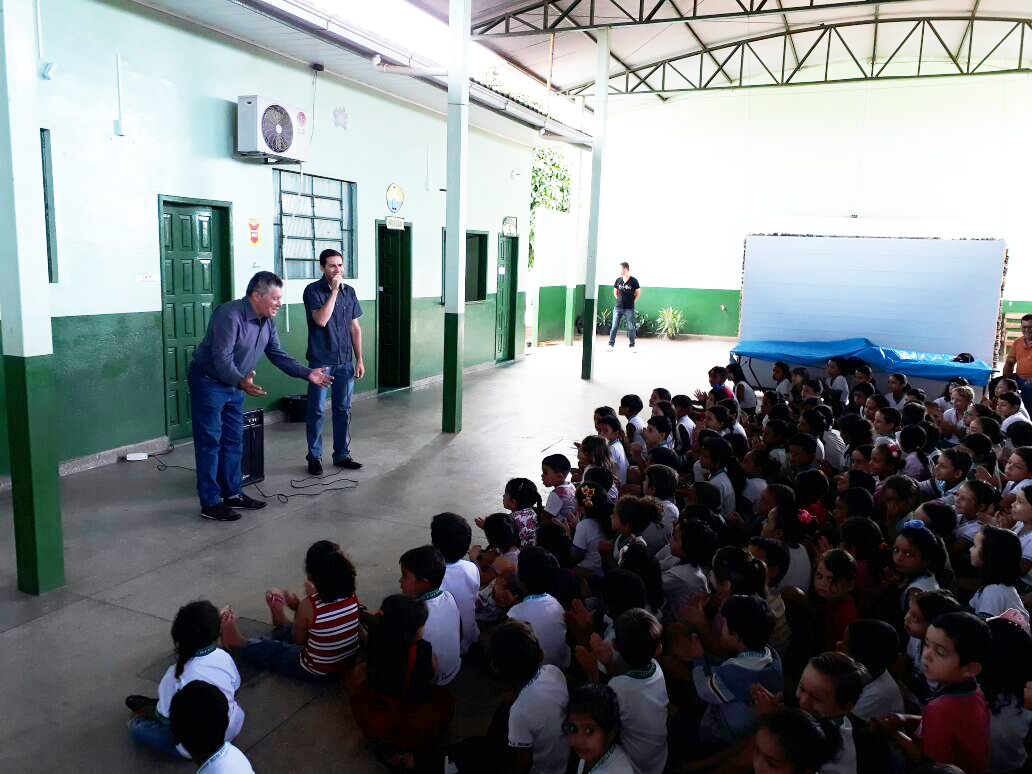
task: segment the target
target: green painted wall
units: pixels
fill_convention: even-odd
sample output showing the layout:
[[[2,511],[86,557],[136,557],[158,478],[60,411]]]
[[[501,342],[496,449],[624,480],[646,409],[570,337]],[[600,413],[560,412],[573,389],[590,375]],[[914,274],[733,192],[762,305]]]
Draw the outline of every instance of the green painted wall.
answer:
[[[538,341],[546,341],[563,339],[565,326],[566,286],[546,286],[539,288],[538,305]],[[583,314],[584,285],[577,285],[575,291],[575,318]]]
[[[738,335],[740,294],[738,290],[717,289],[643,287],[641,297],[635,309],[648,315],[649,319],[655,320],[660,308],[671,306],[681,311],[687,323],[682,333],[736,337]],[[615,302],[610,284],[598,287],[599,308],[612,308]],[[725,305],[725,310],[721,312],[720,305]]]
[[[8,427],[6,405],[6,394],[4,369],[0,367],[0,475],[6,475],[10,473],[10,459],[8,433]],[[0,331],[0,353],[3,353],[2,336],[2,331]]]
[[[444,309],[439,297],[412,298],[411,382],[442,374],[443,370]],[[485,301],[467,303],[465,308],[463,334],[464,342],[463,367],[494,361],[495,352],[495,295],[489,293]],[[519,341],[523,335],[520,331],[517,342],[517,350],[521,349]],[[518,312],[517,319],[522,321],[522,317]]]

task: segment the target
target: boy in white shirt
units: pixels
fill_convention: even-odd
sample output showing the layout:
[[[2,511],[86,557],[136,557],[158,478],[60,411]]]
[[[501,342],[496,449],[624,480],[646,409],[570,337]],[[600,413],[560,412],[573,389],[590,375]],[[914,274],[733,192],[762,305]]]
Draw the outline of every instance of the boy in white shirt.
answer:
[[[572,467],[569,459],[564,454],[553,454],[545,457],[541,464],[542,469],[541,480],[545,487],[552,489],[548,496],[544,509],[558,523],[563,525],[571,535],[577,524],[575,486],[567,481]]]
[[[544,654],[544,663],[566,669],[570,663],[570,651],[566,641],[566,623],[565,612],[560,603],[551,594],[557,583],[559,568],[557,560],[543,548],[534,546],[525,548],[520,553],[517,565],[517,576],[526,593],[522,601],[510,608],[507,616],[511,619],[520,620],[529,624]]]
[[[490,644],[490,657],[494,670],[516,696],[509,712],[508,743],[517,756],[516,770],[533,774],[565,774],[568,763],[569,748],[563,729],[568,701],[568,694],[565,676],[557,667],[542,663],[543,653],[531,627],[525,621],[509,620],[498,626],[493,633]],[[485,761],[485,770],[491,769]]]
[[[619,415],[627,418],[627,437],[629,442],[636,443],[643,443],[642,439],[640,435],[644,428],[645,424],[638,416],[644,407],[642,400],[638,395],[632,394],[622,396],[618,410]]]
[[[172,699],[170,706],[170,723],[172,734],[187,751],[194,762],[204,774],[255,774],[244,753],[225,739],[229,718],[228,700],[220,689],[204,681],[194,680],[180,689]]]
[[[448,591],[441,589],[446,570],[445,558],[439,550],[430,544],[406,551],[399,560],[402,573],[399,583],[401,592],[407,596],[422,599],[427,605],[428,617],[424,627],[422,638],[430,643],[437,662],[435,681],[438,685],[448,685],[458,673],[461,666],[461,618],[454,598]]]
[[[674,500],[678,481],[676,472],[667,465],[653,464],[646,469],[644,484],[644,494],[657,500],[662,510],[662,540],[653,551],[652,541],[649,534],[643,535],[650,548],[650,553],[654,554],[672,537],[674,526],[680,516],[680,512]]]
[[[679,454],[684,454],[691,450],[692,441],[696,425],[690,415],[692,407],[691,399],[685,394],[674,395],[671,401],[678,421],[674,431],[675,437],[675,449]]]
[[[445,512],[434,516],[431,523],[431,543],[441,552],[446,562],[445,575],[440,587],[451,594],[459,611],[461,630],[461,654],[465,655],[471,645],[479,639],[479,629],[475,615],[476,598],[480,589],[480,572],[478,566],[465,558],[470,548],[472,536],[469,524],[463,517],[453,513]]]
[[[630,669],[609,681],[609,686],[618,696],[621,725],[620,743],[639,774],[663,774],[667,760],[667,721],[668,699],[664,674],[656,660],[660,654],[663,629],[656,617],[641,608],[633,608],[620,615],[615,622],[615,648]],[[594,682],[598,681],[597,667],[587,676]],[[610,647],[603,643],[596,643],[596,647]]]
[[[1006,433],[1010,426],[1019,421],[1029,421],[1029,417],[1024,407],[1019,394],[1015,392],[1008,392],[1000,395],[996,401],[996,411],[1003,419],[1001,426],[1001,431]]]

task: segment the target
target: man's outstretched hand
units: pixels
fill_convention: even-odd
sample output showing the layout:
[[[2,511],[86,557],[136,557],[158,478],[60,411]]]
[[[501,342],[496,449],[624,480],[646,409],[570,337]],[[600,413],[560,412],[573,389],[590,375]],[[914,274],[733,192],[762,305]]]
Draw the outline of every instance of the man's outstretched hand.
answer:
[[[316,368],[311,371],[307,378],[312,383],[320,387],[328,387],[334,382],[333,377],[327,375],[325,368]]]
[[[255,371],[251,371],[237,386],[248,395],[254,397],[262,397],[267,394],[265,390],[259,386],[255,384],[253,380],[255,375]]]

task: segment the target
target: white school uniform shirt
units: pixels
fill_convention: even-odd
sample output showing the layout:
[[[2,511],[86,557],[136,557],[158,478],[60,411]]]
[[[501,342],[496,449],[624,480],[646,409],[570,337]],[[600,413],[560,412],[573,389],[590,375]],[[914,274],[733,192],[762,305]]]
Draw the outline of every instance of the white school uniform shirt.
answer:
[[[725,519],[730,514],[736,510],[736,498],[733,486],[730,479],[725,471],[722,469],[712,475],[708,482],[719,488],[721,495],[721,514]]]
[[[688,433],[689,437],[693,435],[696,425],[689,415],[685,415],[678,420],[678,425],[684,427]]]
[[[619,744],[614,744],[590,770],[590,774],[639,774],[627,754]],[[585,774],[586,762],[581,760],[577,770],[578,774]]]
[[[890,407],[900,410],[907,401],[905,392],[898,401],[894,399],[891,392],[885,392],[884,396]]]
[[[572,541],[573,546],[585,552],[583,559],[576,565],[601,576],[603,566],[598,547],[599,543],[607,539],[596,519],[590,518],[584,518],[577,524]]]
[[[240,676],[232,657],[223,649],[212,646],[211,650],[203,649],[195,656],[187,661],[179,678],[175,678],[175,665],[169,666],[159,684],[156,712],[163,718],[169,718],[171,700],[182,687],[193,681],[201,681],[206,682],[220,689],[226,698],[229,706],[228,719],[225,741],[232,741],[239,733],[243,725],[245,714],[235,699],[235,695],[241,684]],[[188,752],[179,744],[176,749],[184,758],[190,758]]]
[[[422,598],[427,605],[428,615],[423,632],[423,639],[430,643],[438,665],[435,681],[437,685],[446,685],[452,681],[458,673],[461,666],[460,614],[454,598],[449,591],[441,589],[424,594]]]
[[[904,705],[902,696],[899,686],[887,670],[872,680],[864,687],[852,713],[864,720],[868,721],[904,711]]]
[[[787,546],[790,557],[788,569],[784,577],[777,585],[778,589],[789,587],[797,587],[807,592],[810,587],[812,572],[812,567],[809,555],[802,544],[795,547]]]
[[[839,401],[842,405],[846,405],[850,398],[850,390],[847,379],[842,375],[840,374],[830,381],[828,385],[829,389],[839,391]]]
[[[742,498],[755,506],[763,492],[768,487],[768,483],[763,477],[751,477],[746,480],[742,493]]]
[[[791,381],[788,379],[784,379],[778,383],[775,388],[775,392],[787,399],[791,394]]]
[[[950,408],[944,412],[943,418],[945,422],[955,427],[962,426],[962,417],[958,417],[956,410],[954,408]],[[944,440],[955,444],[960,443],[961,439],[955,431],[953,434]]]
[[[668,754],[667,737],[667,711],[669,702],[664,675],[658,663],[654,659],[645,670],[631,670],[610,680],[609,685],[617,695],[620,710],[621,728],[620,741],[636,769],[642,774],[662,774],[665,768]]]
[[[1020,522],[1014,526],[1013,531],[1018,535],[1022,549],[1022,560],[1032,560],[1032,530],[1025,534],[1020,534],[1024,524]],[[1032,570],[1022,578],[1027,583],[1032,585]]]
[[[566,642],[566,626],[565,613],[560,603],[551,594],[533,594],[525,597],[523,601],[513,606],[508,613],[509,618],[524,621],[530,625],[538,640],[544,655],[543,663],[565,669],[570,665],[570,649]]]
[[[909,605],[908,598],[912,590],[916,590],[918,593],[928,591],[938,590],[940,587],[938,582],[934,575],[926,574],[911,580],[904,590],[901,596],[901,606],[905,612]]]
[[[638,443],[645,444],[640,434],[644,431],[645,424],[637,415],[628,419],[628,425],[633,426],[635,430],[634,438],[633,441]]]
[[[976,519],[969,520],[965,518],[958,525],[953,533],[953,537],[973,545],[977,534],[982,531],[983,525]]]
[[[746,381],[736,382],[734,393],[735,397],[739,402],[741,409],[755,409],[757,405],[755,391]],[[738,400],[737,390],[740,385],[743,389],[743,397]]]
[[[830,762],[820,767],[820,774],[857,774],[857,758],[852,726],[849,717],[847,716],[834,722],[839,729],[841,735],[842,747],[838,755]]]
[[[1029,417],[1027,413],[1023,413],[1020,411],[1003,419],[1001,423],[1001,431],[1005,433],[1013,424],[1020,422],[1030,422]]]
[[[1032,725],[1032,712],[1026,709],[1012,697],[996,712],[990,714],[990,749],[991,753],[989,771],[994,774],[1021,770],[1026,763],[1027,755],[1024,742]]]
[[[981,617],[993,617],[1001,614],[1011,608],[1017,610],[1028,622],[1029,614],[1016,590],[1013,586],[1001,584],[989,584],[979,589],[969,601],[969,605],[975,614]]]
[[[475,615],[475,606],[477,595],[480,590],[480,572],[476,564],[468,560],[461,559],[455,562],[447,564],[444,578],[440,587],[452,595],[458,609],[461,623],[461,654],[465,654],[473,642],[479,640],[479,630]]]
[[[685,605],[697,594],[705,594],[709,592],[708,582],[705,574],[699,566],[686,562],[679,562],[663,570],[661,577],[666,613],[666,620],[671,621],[676,619],[681,608]]]
[[[1007,481],[1002,491],[1001,497],[1005,497],[1011,494],[1016,494],[1017,491],[1022,490],[1032,485],[1032,478],[1027,478],[1017,482]]]
[[[255,774],[249,761],[242,751],[227,741],[222,747],[202,764],[196,774]]]
[[[512,748],[532,750],[533,756],[532,774],[565,774],[569,755],[568,743],[563,731],[568,701],[566,678],[556,666],[543,665],[529,683],[523,687],[510,709],[508,727],[508,744]]]
[[[609,447],[616,478],[620,485],[626,484],[629,464],[623,445],[618,439],[609,443]]]
[[[680,512],[675,502],[668,500],[659,500],[662,510],[662,525],[667,542],[672,538],[674,527],[680,516]]]
[[[825,460],[835,471],[843,471],[846,467],[846,463],[844,455],[846,444],[837,430],[831,429],[825,432],[822,437],[822,441],[825,452]]]

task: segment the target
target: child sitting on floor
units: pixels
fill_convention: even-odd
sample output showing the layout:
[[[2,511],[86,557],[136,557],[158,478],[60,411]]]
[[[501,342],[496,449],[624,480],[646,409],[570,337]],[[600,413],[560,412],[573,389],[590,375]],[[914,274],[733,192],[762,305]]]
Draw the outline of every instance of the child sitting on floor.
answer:
[[[612,466],[617,485],[622,486],[627,483],[627,477],[629,466],[629,462],[626,437],[617,417],[603,417],[599,424],[599,434],[609,445]]]
[[[544,486],[551,489],[544,507],[544,512],[563,526],[571,535],[576,527],[576,502],[574,485],[567,481],[571,471],[571,465],[568,458],[561,454],[552,454],[544,458],[541,464],[542,470],[541,479]]]
[[[627,394],[622,397],[620,403],[618,410],[619,415],[627,418],[627,425],[626,436],[629,443],[641,443],[640,433],[644,430],[644,423],[638,416],[644,408],[643,402],[639,396],[635,394]]]
[[[431,522],[431,542],[445,558],[446,568],[441,588],[452,594],[459,611],[462,631],[461,652],[465,656],[471,645],[479,639],[479,630],[476,619],[476,601],[481,585],[480,572],[476,564],[464,558],[470,549],[472,534],[468,522],[457,514],[445,512],[434,516]]]
[[[518,578],[525,592],[523,600],[509,609],[507,618],[524,621],[530,625],[543,652],[543,663],[566,669],[570,662],[570,650],[566,642],[566,622],[564,610],[552,594],[555,590],[559,569],[558,563],[554,557],[542,548],[535,546],[522,550],[518,560]]]
[[[172,736],[180,741],[187,754],[199,767],[198,772],[219,772],[227,774],[254,774],[253,769],[244,753],[228,741],[228,732],[232,716],[231,706],[222,690],[216,686],[202,680],[193,680],[182,687],[172,699],[169,709],[169,729]]]
[[[842,549],[831,549],[822,555],[816,565],[813,582],[813,589],[818,599],[822,602],[821,611],[824,627],[819,647],[822,651],[835,649],[844,637],[848,624],[860,617],[853,596],[853,590],[857,573],[856,561],[849,553]]]
[[[359,645],[359,601],[355,593],[356,570],[333,542],[322,540],[312,545],[306,554],[305,570],[310,585],[306,584],[307,595],[302,599],[279,589],[271,589],[266,592],[266,602],[270,610],[274,628],[271,638],[245,640],[238,630],[236,613],[227,608],[221,615],[222,642],[226,648],[237,649],[241,658],[261,668],[268,669],[292,678],[309,681],[326,681],[338,679],[341,673],[352,668]],[[286,608],[294,609],[293,621],[286,614]]]
[[[709,590],[706,574],[716,547],[717,537],[710,527],[697,518],[682,518],[676,523],[670,547],[672,556],[679,562],[664,569],[661,576],[664,601],[664,621],[676,620],[679,611],[697,594],[708,594]]]
[[[452,595],[441,587],[446,571],[446,562],[440,551],[430,544],[406,551],[400,558],[401,577],[399,583],[402,594],[412,598],[420,599],[426,603],[428,614],[423,630],[423,638],[431,644],[437,665],[435,680],[437,685],[446,685],[454,679],[461,666],[461,621],[458,608]]]
[[[220,613],[209,601],[196,601],[181,607],[173,620],[171,635],[177,653],[177,662],[167,669],[159,684],[157,699],[135,695],[127,697],[126,705],[135,713],[129,724],[130,737],[142,745],[167,754],[193,758],[194,751],[176,743],[183,740],[173,734],[169,724],[170,706],[178,692],[193,681],[204,681],[215,686],[224,697],[225,713],[222,734],[218,736],[218,746],[231,741],[240,733],[245,714],[236,701],[235,695],[240,686],[240,676],[234,661],[227,652],[216,646],[220,630]],[[217,748],[203,750],[209,757]]]
[[[850,623],[839,649],[851,656],[866,668],[870,679],[865,685],[859,699],[853,709],[853,714],[867,722],[890,714],[903,712],[904,706],[901,690],[889,670],[900,654],[899,636],[894,628],[884,621],[869,619],[859,619]]]
[[[576,496],[580,518],[573,536],[571,555],[577,563],[577,572],[588,577],[602,575],[603,565],[599,547],[602,543],[613,540],[612,523],[612,515],[613,507],[608,498],[603,487],[590,482],[584,482],[577,487]]]
[[[968,603],[974,613],[984,618],[1000,615],[1008,610],[1016,610],[1027,622],[1029,615],[1015,587],[1021,573],[1021,558],[1022,552],[1020,540],[1012,531],[986,524],[976,536],[970,551],[971,566],[980,572],[981,585]]]
[[[564,731],[571,749],[581,761],[577,774],[627,774],[635,771],[630,759],[618,741],[621,729],[619,702],[614,691],[607,686],[596,683],[590,683],[579,687],[570,694]]]
[[[813,774],[825,770],[826,765],[837,757],[842,747],[841,731],[830,721],[817,718],[796,708],[779,708],[761,717],[753,743],[752,761],[754,772],[777,772],[785,774]]]

